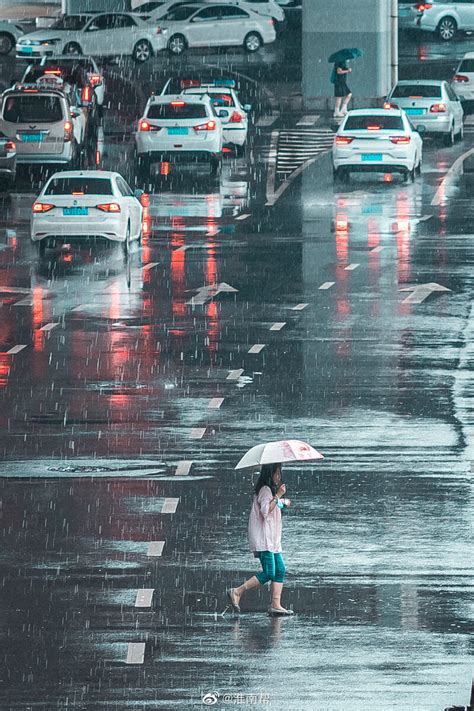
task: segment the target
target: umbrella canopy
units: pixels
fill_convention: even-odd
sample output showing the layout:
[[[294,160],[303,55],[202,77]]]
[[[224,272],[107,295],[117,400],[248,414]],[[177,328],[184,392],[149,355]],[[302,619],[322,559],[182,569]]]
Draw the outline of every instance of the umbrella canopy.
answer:
[[[345,48],[335,52],[328,57],[328,63],[334,63],[346,61],[357,58],[363,56],[363,52],[357,48]]]
[[[254,446],[243,456],[235,468],[236,470],[257,467],[265,464],[269,464],[291,462],[305,462],[316,461],[324,458],[322,454],[305,442],[298,440],[280,440],[282,441],[271,442]]]

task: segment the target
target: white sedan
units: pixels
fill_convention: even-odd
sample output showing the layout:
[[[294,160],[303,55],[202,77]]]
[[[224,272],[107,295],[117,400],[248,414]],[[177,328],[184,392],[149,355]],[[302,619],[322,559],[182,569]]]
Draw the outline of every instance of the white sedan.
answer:
[[[421,171],[423,143],[421,137],[410,122],[404,111],[397,109],[382,110],[378,109],[362,109],[348,112],[341,124],[335,136],[332,153],[334,177],[345,179],[352,172],[400,172],[414,181],[415,175]]]
[[[8,55],[14,47],[19,38],[23,35],[25,31],[21,25],[7,21],[0,21],[0,55]]]
[[[210,98],[216,112],[222,123],[223,137],[224,144],[234,146],[238,153],[242,153],[246,144],[248,133],[248,114],[252,107],[248,104],[241,104],[238,94],[235,89],[235,81],[228,79],[216,80],[209,83],[202,83],[198,80],[184,80],[180,83],[183,89],[182,94],[186,96],[198,96],[206,93]]]
[[[131,240],[141,240],[143,215],[141,199],[142,191],[134,192],[119,173],[104,171],[64,171],[53,174],[43,188],[32,206],[31,240],[39,245],[40,254],[44,253],[46,247],[61,242],[73,243],[91,238],[123,243],[125,254],[129,251]]]
[[[275,21],[271,18],[265,17],[237,5],[231,4],[204,3],[198,4],[181,5],[170,12],[160,21],[156,31],[161,34],[170,53],[176,55],[182,54],[187,48],[200,47],[242,47],[249,53],[257,52],[263,45],[274,42],[276,38]]]
[[[140,17],[129,13],[105,13],[92,15],[65,15],[50,27],[27,34],[20,38],[16,45],[16,56],[23,59],[42,58],[43,56],[66,55],[116,56],[130,55],[138,63],[145,63],[158,51],[165,49],[164,41],[160,33]]]

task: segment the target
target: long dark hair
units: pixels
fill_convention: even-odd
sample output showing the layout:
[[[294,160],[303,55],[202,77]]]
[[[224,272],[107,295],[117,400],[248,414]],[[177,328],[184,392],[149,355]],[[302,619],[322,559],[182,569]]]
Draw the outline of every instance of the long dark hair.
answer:
[[[258,495],[260,491],[263,486],[268,486],[271,490],[273,497],[277,491],[277,486],[273,480],[273,476],[277,470],[281,465],[277,463],[278,464],[273,464],[266,464],[262,465],[259,477],[255,486],[255,494]]]

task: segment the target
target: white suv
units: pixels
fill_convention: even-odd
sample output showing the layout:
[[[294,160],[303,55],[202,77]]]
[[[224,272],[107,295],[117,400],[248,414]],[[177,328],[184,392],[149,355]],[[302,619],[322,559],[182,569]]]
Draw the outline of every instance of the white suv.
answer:
[[[216,173],[220,166],[223,144],[223,133],[221,121],[217,116],[209,96],[205,94],[199,96],[177,95],[152,96],[148,101],[142,117],[138,122],[135,139],[138,170],[143,178],[149,177],[151,162],[167,162],[181,160],[208,160],[212,174]]]
[[[449,41],[453,39],[459,31],[474,31],[474,0],[456,0],[453,2],[448,2],[440,0],[432,0],[429,2],[418,3],[416,8],[418,12],[415,23],[419,29],[437,33],[440,39],[444,41]]]

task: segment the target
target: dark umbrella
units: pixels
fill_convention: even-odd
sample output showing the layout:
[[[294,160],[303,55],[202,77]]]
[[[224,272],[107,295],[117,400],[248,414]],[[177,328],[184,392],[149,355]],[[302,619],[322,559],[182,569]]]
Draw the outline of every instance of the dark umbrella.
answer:
[[[360,57],[362,57],[363,53],[360,49],[356,48],[344,48],[332,54],[328,57],[328,63],[336,63],[351,60]]]

